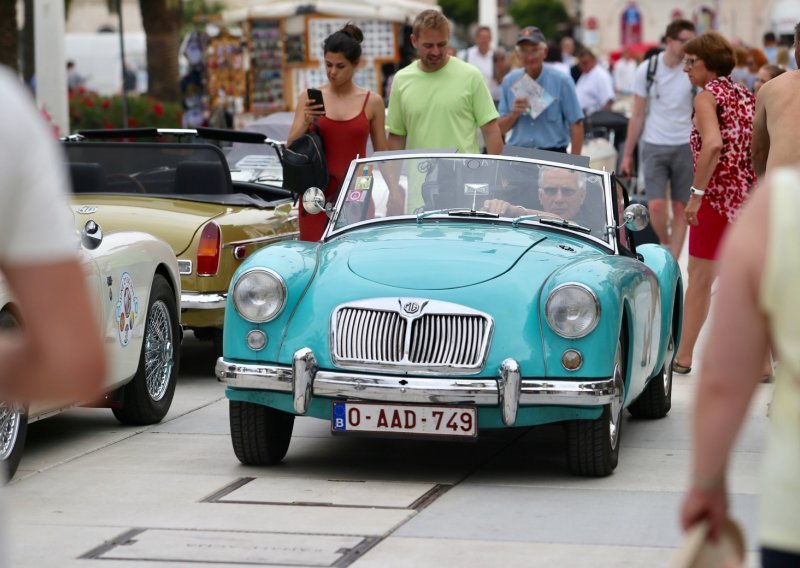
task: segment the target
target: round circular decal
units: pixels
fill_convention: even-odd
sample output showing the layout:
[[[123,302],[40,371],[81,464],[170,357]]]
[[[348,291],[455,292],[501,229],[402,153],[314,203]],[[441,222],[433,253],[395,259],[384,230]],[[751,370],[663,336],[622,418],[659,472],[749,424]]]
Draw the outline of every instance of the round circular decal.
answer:
[[[118,300],[116,307],[116,315],[119,323],[118,330],[119,341],[122,346],[127,346],[132,336],[135,323],[138,318],[139,304],[132,278],[128,272],[122,274],[120,281],[120,290]]]

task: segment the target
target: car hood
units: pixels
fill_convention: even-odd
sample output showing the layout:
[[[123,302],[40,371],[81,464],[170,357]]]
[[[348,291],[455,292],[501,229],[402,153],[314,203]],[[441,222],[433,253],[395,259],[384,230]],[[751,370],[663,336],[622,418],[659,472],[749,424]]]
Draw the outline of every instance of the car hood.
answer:
[[[443,290],[471,286],[494,279],[510,270],[524,254],[547,240],[547,234],[538,231],[513,229],[509,227],[467,227],[451,226],[421,227],[400,226],[355,232],[332,241],[325,247],[324,262],[335,262],[335,258],[346,258],[349,271],[365,280],[396,288],[414,290]]]
[[[154,235],[169,243],[177,256],[183,253],[190,244],[196,232],[208,221],[225,213],[229,209],[224,205],[212,203],[125,196],[82,195],[72,197],[76,225],[79,229],[90,219],[96,221],[105,233],[128,230],[132,227]]]

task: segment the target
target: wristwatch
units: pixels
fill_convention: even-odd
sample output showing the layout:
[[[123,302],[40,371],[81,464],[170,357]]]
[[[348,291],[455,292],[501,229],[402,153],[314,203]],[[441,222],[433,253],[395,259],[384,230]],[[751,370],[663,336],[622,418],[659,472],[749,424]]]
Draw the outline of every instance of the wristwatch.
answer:
[[[690,190],[690,194],[693,195],[700,196],[698,197],[703,197],[705,193],[705,190],[701,190],[693,186],[691,186]]]

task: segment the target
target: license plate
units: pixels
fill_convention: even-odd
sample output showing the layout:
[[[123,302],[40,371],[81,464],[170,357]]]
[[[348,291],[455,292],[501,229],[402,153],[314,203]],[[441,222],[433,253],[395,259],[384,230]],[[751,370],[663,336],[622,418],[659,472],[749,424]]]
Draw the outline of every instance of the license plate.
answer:
[[[400,405],[333,401],[331,428],[334,433],[352,432],[400,434],[418,436],[477,437],[477,411],[474,407]]]

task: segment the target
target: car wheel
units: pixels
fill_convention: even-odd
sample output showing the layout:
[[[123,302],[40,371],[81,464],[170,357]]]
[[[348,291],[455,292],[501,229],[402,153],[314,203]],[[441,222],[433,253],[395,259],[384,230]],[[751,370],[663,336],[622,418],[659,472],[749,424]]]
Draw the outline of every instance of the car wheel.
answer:
[[[614,396],[611,404],[605,406],[600,417],[593,420],[575,420],[567,423],[567,450],[568,466],[571,472],[576,475],[598,477],[610,475],[618,464],[620,439],[622,423],[625,381],[626,374],[624,344],[620,337],[616,349],[613,374],[614,382]]]
[[[28,426],[27,415],[24,407],[12,405],[0,402],[0,479],[7,481],[13,477],[18,468],[23,453]]]
[[[133,379],[121,388],[122,402],[121,406],[113,408],[114,415],[122,424],[139,425],[153,424],[162,420],[169,410],[173,397],[178,374],[179,352],[177,342],[179,337],[178,314],[173,290],[164,277],[156,273],[154,278],[148,306],[144,337],[137,372]]]
[[[278,463],[285,457],[291,439],[295,415],[259,404],[231,400],[229,406],[231,438],[234,451],[240,462],[246,465],[273,465]]]
[[[675,351],[675,343],[673,334],[671,330],[664,364],[659,374],[651,379],[642,393],[628,408],[631,415],[637,418],[652,419],[657,419],[665,417],[671,409],[671,400],[673,380],[673,362]]]
[[[6,481],[11,479],[18,468],[24,448],[27,431],[27,413],[24,407],[0,402],[0,479]],[[0,329],[6,330],[17,329],[19,324],[15,316],[8,310],[1,310],[0,315]]]

